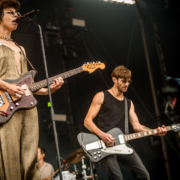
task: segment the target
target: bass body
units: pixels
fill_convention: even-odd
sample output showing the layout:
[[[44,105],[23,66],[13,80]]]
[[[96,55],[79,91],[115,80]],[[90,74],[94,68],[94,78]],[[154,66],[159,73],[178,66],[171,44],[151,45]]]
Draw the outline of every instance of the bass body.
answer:
[[[2,90],[0,90],[0,124],[6,123],[13,115],[15,112],[21,109],[29,109],[33,108],[37,105],[38,101],[34,98],[33,93],[44,87],[48,86],[47,80],[43,80],[36,83],[33,83],[34,78],[37,72],[33,70],[26,73],[22,76],[19,78],[15,80],[3,80],[6,82],[14,85],[19,86],[25,89],[25,93],[19,98],[12,96],[6,91]],[[105,67],[104,63],[96,62],[93,63],[90,63],[84,64],[80,67],[74,69],[63,73],[52,77],[48,79],[50,85],[51,84],[52,84],[56,78],[60,77],[63,79],[73,76],[84,71],[88,71],[90,73],[94,72],[97,69],[104,69]]]
[[[114,142],[113,146],[107,146],[99,137],[94,134],[88,133],[82,133],[84,132],[79,133],[77,137],[80,145],[84,151],[91,160],[93,162],[97,162],[103,159],[104,157],[115,154],[127,155],[131,155],[133,153],[133,149],[128,147],[127,145],[127,141],[128,141],[139,138],[158,134],[158,133],[157,129],[153,129],[148,131],[146,131],[130,134],[124,135],[120,129],[118,128],[114,128],[107,132],[107,134],[109,134],[115,139]],[[180,131],[180,124],[173,124],[173,125],[165,127],[167,131],[168,131],[172,130],[176,132]]]
[[[15,85],[19,86],[26,89],[24,94],[20,97],[22,98],[17,99],[9,94],[8,92],[1,90],[0,91],[0,124],[7,122],[17,110],[24,109],[29,109],[34,108],[37,104],[38,103],[36,99],[34,98],[33,94],[29,88],[27,88],[31,85],[34,78],[36,74],[36,71],[33,70],[28,72],[19,78],[15,80],[3,80],[6,82]]]
[[[100,160],[109,155],[118,154],[129,155],[134,153],[133,149],[128,147],[123,137],[124,135],[120,129],[118,128],[114,128],[107,132],[107,133],[111,135],[115,140],[114,141],[114,145],[110,147],[105,144],[99,137],[94,134],[88,133],[83,133],[83,132],[79,134],[78,135],[77,137],[80,145],[84,151],[91,160],[91,161],[96,162],[100,161]]]

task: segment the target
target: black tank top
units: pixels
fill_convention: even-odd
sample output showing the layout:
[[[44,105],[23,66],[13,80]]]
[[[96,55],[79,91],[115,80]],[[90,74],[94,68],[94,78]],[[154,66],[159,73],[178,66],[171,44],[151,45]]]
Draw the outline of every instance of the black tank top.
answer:
[[[104,91],[104,101],[94,122],[98,128],[104,132],[107,132],[113,128],[116,127],[120,128],[124,134],[125,124],[125,100],[122,101],[118,100],[111,94],[107,91]],[[129,112],[131,102],[128,98],[127,100],[128,108],[128,112]],[[129,117],[129,113],[128,114],[128,118]]]

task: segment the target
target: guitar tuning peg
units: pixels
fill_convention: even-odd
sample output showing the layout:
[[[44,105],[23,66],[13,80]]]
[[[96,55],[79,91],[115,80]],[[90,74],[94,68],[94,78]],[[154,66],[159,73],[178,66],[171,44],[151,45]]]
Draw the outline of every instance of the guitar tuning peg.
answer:
[[[89,64],[89,62],[86,63]]]
[[[98,63],[100,64],[102,62],[99,61]]]
[[[95,64],[95,62],[92,63]]]
[[[86,64],[86,62],[83,63]]]

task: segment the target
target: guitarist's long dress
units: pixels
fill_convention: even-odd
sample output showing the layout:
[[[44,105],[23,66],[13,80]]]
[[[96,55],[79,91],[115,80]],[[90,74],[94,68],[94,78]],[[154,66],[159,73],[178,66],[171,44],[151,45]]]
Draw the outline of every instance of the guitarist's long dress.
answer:
[[[104,91],[104,101],[102,105],[96,118],[95,123],[99,129],[103,131],[103,132],[107,132],[113,128],[117,127],[120,128],[123,133],[124,133],[125,127],[125,100],[120,101],[107,91]],[[129,169],[135,180],[149,180],[149,175],[147,171],[139,157],[136,153],[135,150],[132,155],[112,155],[105,157],[102,161],[108,174],[109,180],[123,180],[123,177],[119,167],[118,162],[119,162]],[[129,112],[130,106],[131,103],[129,99],[127,99],[128,108],[128,112]]]
[[[17,111],[7,123],[0,125],[0,180],[20,180],[24,179],[29,180],[39,180],[40,178],[39,170],[37,164],[37,153],[39,134],[38,119],[37,110],[38,109],[34,108],[30,110],[23,110]],[[16,65],[14,51],[8,47],[1,44],[0,41],[0,79],[16,79],[28,71],[27,68],[27,62],[22,53],[21,54],[21,74],[20,74]]]

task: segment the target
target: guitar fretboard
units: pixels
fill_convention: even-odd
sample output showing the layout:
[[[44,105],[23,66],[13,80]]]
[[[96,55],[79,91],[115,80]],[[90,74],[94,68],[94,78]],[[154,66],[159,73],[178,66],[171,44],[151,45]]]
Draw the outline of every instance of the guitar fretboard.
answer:
[[[80,73],[84,71],[83,67],[79,67],[79,68],[74,69],[58,75],[52,77],[48,79],[49,80],[49,84],[52,84],[56,78],[62,77],[60,78],[65,79],[74,75]],[[30,88],[32,92],[36,91],[42,88],[47,86],[47,80],[43,80],[41,81],[40,81],[29,86],[29,88]]]
[[[126,135],[124,135],[124,140],[127,141],[139,138],[148,136],[157,134],[158,133],[157,129],[153,129],[149,131],[140,132]],[[171,130],[170,127],[171,126],[166,126],[168,127],[165,127],[167,131]]]

